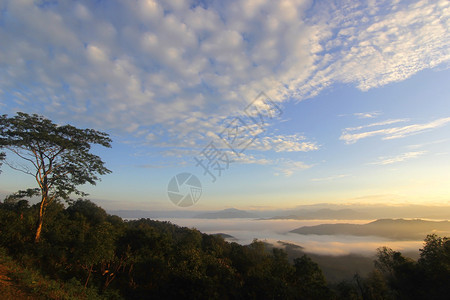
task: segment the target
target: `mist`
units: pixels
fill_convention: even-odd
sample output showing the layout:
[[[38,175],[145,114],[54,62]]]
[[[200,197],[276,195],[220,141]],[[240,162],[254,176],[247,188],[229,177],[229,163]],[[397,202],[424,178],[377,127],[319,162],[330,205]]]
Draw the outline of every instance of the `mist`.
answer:
[[[288,232],[302,226],[310,226],[328,223],[341,223],[364,224],[371,221],[365,220],[266,220],[244,219],[217,219],[157,218],[161,221],[168,221],[177,225],[191,228],[195,228],[202,232],[210,234],[223,233],[233,236],[236,240],[231,240],[243,245],[251,243],[255,239],[278,245],[283,248],[278,242],[279,241],[291,243],[303,247],[303,252],[324,255],[331,255],[336,256],[340,255],[357,254],[367,256],[373,256],[379,247],[386,246],[398,251],[405,252],[417,252],[423,246],[423,240],[411,241],[395,241],[380,237],[370,236],[320,235],[304,235]]]

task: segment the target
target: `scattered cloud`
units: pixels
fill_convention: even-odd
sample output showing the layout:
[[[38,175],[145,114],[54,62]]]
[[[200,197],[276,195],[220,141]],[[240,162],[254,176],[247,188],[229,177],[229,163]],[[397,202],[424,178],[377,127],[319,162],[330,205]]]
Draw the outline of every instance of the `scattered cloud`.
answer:
[[[278,164],[277,171],[274,175],[278,176],[283,175],[286,177],[290,177],[291,176],[295,173],[299,171],[311,168],[314,165],[309,165],[304,162],[300,161],[284,160],[280,160],[276,163]]]
[[[323,2],[316,4],[321,10],[316,19],[328,19],[330,26],[336,29],[334,34],[327,31],[322,33],[330,38],[322,45],[326,54],[327,62],[332,62],[318,72],[322,79],[336,80],[344,82],[354,83],[363,91],[389,83],[403,80],[422,69],[448,61],[450,54],[447,50],[449,34],[446,21],[449,13],[448,8],[449,4],[444,1],[437,1],[432,3],[428,1],[373,1],[369,2],[335,1],[330,4]],[[428,44],[432,47],[427,49]],[[438,57],[437,53],[443,56]]]
[[[427,153],[427,151],[416,151],[414,152],[408,152],[392,157],[381,157],[380,156],[379,161],[371,163],[369,164],[376,165],[388,165],[413,159],[421,156]]]
[[[194,157],[194,156],[199,154],[201,150],[197,149],[176,148],[170,148],[160,152],[164,157],[179,158]]]
[[[283,135],[265,136],[260,139],[255,140],[255,143],[249,148],[256,150],[271,150],[277,152],[305,152],[318,150],[319,146],[314,142],[305,141],[306,138],[297,134],[293,134],[291,135]]]
[[[230,156],[234,157],[233,162],[240,164],[250,164],[267,165],[271,165],[275,163],[274,161],[270,159],[249,154],[241,153],[238,158],[234,153],[229,152]]]
[[[365,131],[353,133],[353,131],[364,129],[370,127],[387,125],[395,123],[402,122],[406,121],[406,119],[390,120],[384,122],[369,124],[369,125],[352,128],[347,128],[343,130],[340,140],[344,140],[346,144],[351,144],[356,142],[361,139],[376,136],[382,136],[383,140],[397,139],[421,133],[441,127],[442,127],[450,123],[450,117],[433,120],[427,123],[417,124],[408,125],[400,127],[393,127],[378,129],[377,130]]]

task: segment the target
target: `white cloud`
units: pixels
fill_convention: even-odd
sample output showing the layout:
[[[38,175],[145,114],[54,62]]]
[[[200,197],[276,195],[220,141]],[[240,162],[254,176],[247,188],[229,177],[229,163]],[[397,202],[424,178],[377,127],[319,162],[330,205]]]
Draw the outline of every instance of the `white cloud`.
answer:
[[[260,139],[256,139],[254,143],[248,148],[254,150],[271,150],[277,152],[305,152],[318,150],[319,146],[314,142],[305,141],[305,137],[295,134],[291,135],[284,135],[264,136]]]
[[[382,136],[382,140],[387,140],[401,138],[421,133],[441,127],[447,125],[450,121],[450,117],[445,118],[441,118],[427,123],[407,125],[406,126],[385,128],[375,130],[352,133],[352,131],[364,129],[370,127],[388,125],[399,122],[404,122],[404,119],[393,120],[389,120],[384,122],[375,123],[364,126],[357,127],[353,128],[348,128],[344,130],[340,138],[348,144],[354,143],[361,139],[376,136]]]
[[[379,161],[371,163],[371,164],[376,165],[388,165],[416,158],[423,155],[427,153],[427,151],[416,151],[414,152],[407,152],[394,157],[381,157],[380,156]]]
[[[354,113],[354,117],[355,116],[362,119],[365,118],[374,118],[378,116],[379,114],[380,116],[380,112],[375,111],[373,112],[358,113]]]
[[[49,115],[54,119],[124,134],[134,131],[145,137],[157,127],[168,137],[166,144],[175,147],[198,142],[210,131],[217,132],[217,121],[208,126],[207,120],[219,120],[232,115],[254,99],[263,90],[277,103],[291,99],[301,100],[316,95],[323,89],[337,82],[352,83],[365,90],[407,78],[421,70],[447,64],[450,60],[448,51],[450,3],[446,1],[354,2],[337,0],[333,2],[291,1],[236,1],[199,3],[178,0],[160,1],[91,2],[87,1],[49,3],[37,6],[34,1],[1,1],[2,19],[0,29],[0,86],[2,96],[9,99],[4,110],[10,113],[17,109]],[[319,146],[290,136],[265,138],[270,146],[262,143],[257,148],[275,151],[313,151]],[[353,142],[366,136],[379,135],[394,138],[422,130],[415,128],[406,129],[397,133],[369,132],[359,136],[350,134],[345,140]],[[374,117],[377,112],[361,113],[360,117]],[[194,120],[186,127],[187,119]]]
[[[336,62],[326,70],[330,77],[336,77],[345,82],[356,82],[359,89],[366,90],[392,82],[403,80],[420,70],[434,66],[449,60],[448,43],[449,33],[447,29],[448,25],[449,4],[444,1],[429,2],[424,0],[413,3],[406,1],[395,4],[384,1],[377,2],[373,7],[368,6],[363,2],[350,2],[338,1],[343,6],[333,16],[329,10],[324,10],[325,18],[332,18],[331,24],[336,24],[341,34],[328,45],[328,52],[335,50]],[[375,15],[373,12],[375,7],[378,11]]]

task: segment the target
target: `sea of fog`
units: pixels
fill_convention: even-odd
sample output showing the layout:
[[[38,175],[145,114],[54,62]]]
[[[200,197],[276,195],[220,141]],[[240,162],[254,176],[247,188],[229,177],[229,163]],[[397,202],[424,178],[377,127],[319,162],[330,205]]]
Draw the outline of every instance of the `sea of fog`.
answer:
[[[156,218],[156,220],[163,221],[167,221],[180,226],[191,228],[195,228],[202,232],[210,234],[219,233],[224,233],[232,236],[236,239],[235,241],[243,245],[251,243],[255,238],[259,240],[275,244],[279,241],[292,243],[304,247],[304,252],[328,255],[337,255],[356,254],[372,256],[378,247],[386,246],[398,251],[405,252],[417,252],[423,245],[423,241],[393,241],[385,238],[372,236],[368,237],[349,236],[339,235],[302,235],[288,232],[302,226],[311,226],[321,224],[330,224],[343,223],[364,224],[371,221],[365,220],[269,220],[247,219],[207,219],[185,218]]]

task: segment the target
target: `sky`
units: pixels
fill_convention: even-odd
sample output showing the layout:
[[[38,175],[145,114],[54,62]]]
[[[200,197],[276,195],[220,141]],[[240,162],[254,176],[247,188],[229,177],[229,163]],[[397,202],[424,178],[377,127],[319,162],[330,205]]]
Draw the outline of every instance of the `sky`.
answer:
[[[140,209],[151,210],[184,209],[198,210],[234,207],[245,209],[270,209],[317,203],[450,204],[450,107],[449,103],[450,55],[450,1],[199,1],[177,0],[154,1],[56,1],[0,0],[0,113],[12,116],[18,111],[43,115],[57,123],[108,132],[113,140],[111,149],[92,148],[113,172],[96,185],[82,187],[94,201],[109,209]],[[3,165],[0,177],[0,194],[4,195],[36,185],[32,177],[27,177]],[[183,207],[173,201],[169,181],[188,178],[183,173],[198,179],[202,189],[192,190],[198,183],[183,184],[175,194],[192,196],[191,206]]]

